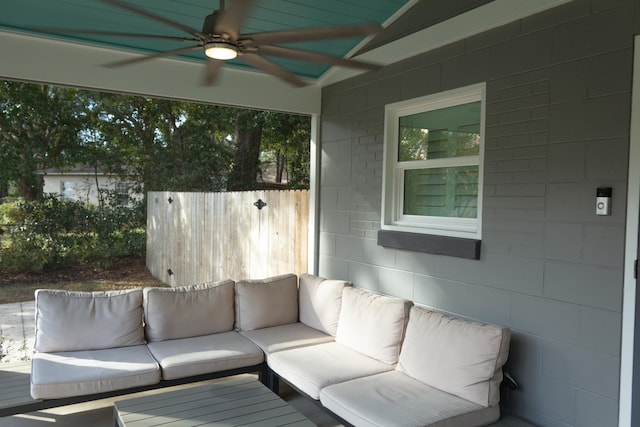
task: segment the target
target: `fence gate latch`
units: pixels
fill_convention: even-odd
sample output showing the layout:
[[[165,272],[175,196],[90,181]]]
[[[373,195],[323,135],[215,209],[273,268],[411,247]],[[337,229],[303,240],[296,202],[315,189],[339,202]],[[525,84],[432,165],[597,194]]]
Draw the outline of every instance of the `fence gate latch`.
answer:
[[[268,204],[260,199],[259,199],[254,203],[254,207],[255,206],[260,210]]]

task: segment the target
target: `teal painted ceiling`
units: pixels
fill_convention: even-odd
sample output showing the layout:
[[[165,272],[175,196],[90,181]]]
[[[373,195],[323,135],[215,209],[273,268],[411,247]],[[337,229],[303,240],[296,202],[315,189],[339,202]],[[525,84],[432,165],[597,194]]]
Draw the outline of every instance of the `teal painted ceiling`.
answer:
[[[4,0],[0,14],[0,31],[4,30],[60,39],[73,42],[93,44],[142,53],[155,53],[185,47],[184,43],[172,41],[130,37],[118,37],[98,35],[52,34],[51,28],[60,28],[184,37],[189,35],[167,25],[96,0]],[[410,0],[255,0],[247,18],[242,27],[241,33],[249,33],[356,24],[370,22],[384,24]],[[219,0],[125,0],[132,5],[200,31],[205,17],[219,7]],[[285,46],[344,57],[363,41],[362,37],[290,44]],[[330,66],[292,60],[269,58],[299,76],[314,79],[326,72]],[[199,50],[180,55],[181,59],[205,62],[204,52]],[[249,67],[237,61],[232,61],[228,66]],[[226,8],[230,7],[234,0],[226,0]]]

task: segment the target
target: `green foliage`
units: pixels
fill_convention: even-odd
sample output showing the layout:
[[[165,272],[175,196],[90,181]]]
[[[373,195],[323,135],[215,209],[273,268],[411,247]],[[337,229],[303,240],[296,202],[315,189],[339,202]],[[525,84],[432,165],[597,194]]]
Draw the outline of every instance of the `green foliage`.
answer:
[[[0,185],[6,189],[8,183],[13,182],[22,196],[27,200],[36,200],[42,196],[42,177],[35,171],[52,167],[63,167],[77,162],[76,156],[79,146],[79,134],[86,125],[85,103],[84,92],[76,89],[70,89],[51,86],[9,81],[0,81],[0,149]]]
[[[0,203],[0,225],[10,224],[14,224],[19,222],[23,219],[24,215],[21,215],[20,202],[17,200],[4,203]]]
[[[281,182],[286,178],[288,188],[297,189],[308,189],[310,184],[309,174],[310,170],[310,135],[311,119],[307,116],[294,115],[270,112],[262,112],[264,123],[261,145],[261,149],[271,155],[274,159],[276,174],[276,182]]]
[[[93,112],[96,117],[96,131],[86,145],[90,150],[85,162],[91,164],[98,163],[104,168],[136,183],[134,190],[143,191],[223,191],[226,187],[226,180],[230,167],[234,145],[227,137],[234,132],[234,108],[111,94],[95,94]]]
[[[0,269],[8,272],[27,271],[40,271],[45,269],[58,268],[77,263],[101,266],[109,265],[115,258],[133,255],[144,255],[146,242],[144,210],[141,205],[130,207],[117,206],[111,202],[99,207],[87,206],[79,202],[69,201],[62,201],[54,197],[46,197],[43,201],[27,202],[19,205],[19,213],[13,217],[22,219],[11,229],[10,244],[0,250]]]
[[[246,190],[256,187],[260,153],[270,152],[275,163],[277,183],[284,177],[292,188],[309,188],[309,117],[212,105],[109,93],[104,93],[19,82],[0,81],[0,106],[3,112],[0,116],[0,198],[11,193],[11,182],[26,201],[42,198],[43,177],[37,171],[53,168],[63,171],[79,164],[91,167],[98,172],[110,172],[133,184],[132,190],[141,193],[148,191],[203,191]]]

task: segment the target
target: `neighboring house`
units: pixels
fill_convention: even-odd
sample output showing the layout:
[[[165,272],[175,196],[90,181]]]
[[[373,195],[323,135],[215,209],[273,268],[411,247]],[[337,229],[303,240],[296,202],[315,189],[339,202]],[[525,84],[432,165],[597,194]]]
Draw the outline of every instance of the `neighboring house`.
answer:
[[[470,318],[509,326],[514,331],[507,368],[521,384],[519,391],[503,390],[503,409],[540,426],[579,427],[640,426],[640,300],[633,266],[637,258],[640,189],[640,0],[492,0],[461,16],[438,16],[438,7],[419,13],[409,9],[363,58],[384,64],[381,70],[343,79],[328,77],[301,89],[290,89],[272,79],[226,68],[223,83],[212,89],[199,86],[202,67],[173,58],[105,71],[100,64],[131,57],[111,50],[16,34],[13,29],[0,33],[0,75],[20,80],[39,81],[216,103],[312,114],[312,271],[331,278],[351,280],[357,286],[413,300],[418,304]],[[406,142],[444,120],[462,139],[440,132],[437,138],[464,148],[462,157],[443,151],[438,163],[429,162],[433,147]],[[596,215],[596,189],[612,188],[611,215]],[[542,6],[525,16],[509,16],[504,13],[535,3]],[[438,218],[428,215],[437,208],[422,196],[441,196]],[[445,5],[453,2],[422,0],[416,5]],[[447,176],[455,177],[457,185],[446,190]],[[405,188],[415,203],[402,204]],[[449,120],[451,115],[476,117],[469,120]],[[478,146],[472,147],[478,128],[482,139]],[[352,2],[332,2],[339,10]],[[464,109],[480,103],[479,113]],[[384,38],[388,32],[406,37]]]
[[[51,168],[37,172],[43,176],[45,194],[55,194],[64,200],[73,200],[95,205],[99,204],[99,192],[107,191],[111,192],[115,191],[117,205],[128,205],[132,198],[139,197],[131,192],[131,184],[120,179],[117,175],[104,172],[85,165],[78,165],[73,168],[68,170],[62,170]]]

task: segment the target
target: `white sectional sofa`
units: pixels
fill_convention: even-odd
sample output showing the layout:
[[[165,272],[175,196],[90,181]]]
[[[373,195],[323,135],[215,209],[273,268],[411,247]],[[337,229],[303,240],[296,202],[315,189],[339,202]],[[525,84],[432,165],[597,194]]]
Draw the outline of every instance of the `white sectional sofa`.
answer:
[[[263,381],[277,392],[279,377],[313,399],[347,423],[359,426],[479,426],[492,423],[500,417],[499,405],[502,368],[508,356],[510,332],[507,328],[468,321],[414,306],[411,301],[375,294],[352,286],[349,282],[325,279],[307,274],[298,277],[291,274],[259,280],[226,281],[178,288],[146,288],[142,290],[90,293],[41,290],[36,292],[36,341],[32,366],[31,393],[35,399],[56,399],[110,392],[121,393],[135,389],[258,370]]]
[[[169,385],[182,382],[177,380],[239,369],[248,372],[258,371],[262,366],[265,357],[260,348],[234,330],[234,281],[227,280],[221,282],[174,288],[149,288],[124,291],[98,292],[70,292],[55,290],[36,290],[35,340],[31,376],[31,394],[34,399],[55,399],[104,393],[137,387],[152,386],[165,382]]]

